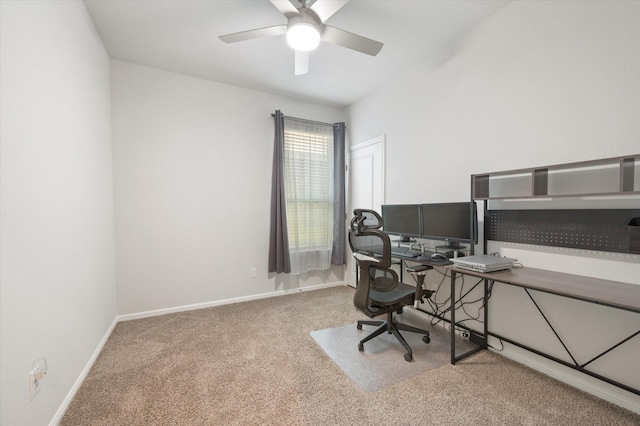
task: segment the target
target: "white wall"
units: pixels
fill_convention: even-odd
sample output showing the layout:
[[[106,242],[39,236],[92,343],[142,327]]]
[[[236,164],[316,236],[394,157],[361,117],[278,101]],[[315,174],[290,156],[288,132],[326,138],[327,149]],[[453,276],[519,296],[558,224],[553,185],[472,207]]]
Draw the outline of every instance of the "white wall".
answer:
[[[110,107],[109,59],[82,2],[38,2],[2,1],[1,6],[1,156],[1,220],[0,319],[1,335],[0,425],[44,425],[51,421],[112,324],[116,314],[114,232]],[[44,356],[48,363],[48,372],[34,401],[29,401],[28,376],[33,360]]]
[[[342,269],[296,277],[268,274],[269,219],[273,146],[273,112],[278,108],[286,115],[333,123],[342,120],[342,111],[336,108],[240,88],[112,60],[113,137],[114,143],[118,314],[132,314],[255,296],[342,281]],[[250,278],[250,268],[256,267],[258,278]]]
[[[435,201],[469,198],[469,174],[514,168],[552,164],[638,153],[640,92],[638,40],[638,2],[528,2],[518,1],[506,7],[465,37],[406,71],[372,94],[351,106],[348,111],[349,130],[352,143],[364,141],[383,133],[387,134],[387,202],[400,202],[422,198]],[[425,185],[404,185],[410,179],[424,181]]]
[[[640,151],[640,2],[513,2],[456,42],[419,63],[348,109],[347,114],[351,143],[356,144],[381,134],[386,134],[386,203],[462,201],[470,198],[470,174],[636,154]],[[489,248],[518,258],[525,265],[640,284],[640,260],[638,256],[533,247],[525,245],[494,244]],[[620,313],[602,313],[598,306],[578,307],[564,300],[554,315],[554,321],[563,325],[561,331],[578,350],[583,362],[598,350],[640,328],[639,316]],[[490,328],[554,353],[559,352],[558,345],[545,329],[521,290],[497,285],[492,298]],[[637,367],[640,340],[636,338],[614,355],[599,363],[597,369],[640,389],[640,371]],[[618,403],[640,410],[639,397],[578,375],[598,392]],[[586,332],[572,334],[564,325],[589,325]],[[512,352],[546,367],[546,363],[511,348]],[[558,302],[541,298],[545,309],[554,307]],[[625,208],[640,206],[637,199],[623,202]],[[581,202],[580,207],[586,208],[589,202]]]

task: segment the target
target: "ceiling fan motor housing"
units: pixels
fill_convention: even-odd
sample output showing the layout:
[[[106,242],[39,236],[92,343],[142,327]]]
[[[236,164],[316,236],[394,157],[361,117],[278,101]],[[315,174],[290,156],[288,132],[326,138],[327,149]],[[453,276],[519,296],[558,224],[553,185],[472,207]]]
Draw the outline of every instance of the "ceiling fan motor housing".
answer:
[[[287,39],[289,43],[294,49],[304,51],[313,50],[319,43],[323,28],[319,18],[313,11],[305,8],[300,8],[299,14],[289,16],[287,26]]]

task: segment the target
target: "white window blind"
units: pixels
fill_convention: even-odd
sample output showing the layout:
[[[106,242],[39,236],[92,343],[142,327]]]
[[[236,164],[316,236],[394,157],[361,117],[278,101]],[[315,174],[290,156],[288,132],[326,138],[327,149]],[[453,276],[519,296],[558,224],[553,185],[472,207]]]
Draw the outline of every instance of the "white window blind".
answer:
[[[289,235],[289,245],[291,258],[292,274],[297,274],[315,270],[324,270],[330,267],[333,238],[333,127],[329,124],[312,122],[284,117],[285,189],[287,200],[287,223]]]

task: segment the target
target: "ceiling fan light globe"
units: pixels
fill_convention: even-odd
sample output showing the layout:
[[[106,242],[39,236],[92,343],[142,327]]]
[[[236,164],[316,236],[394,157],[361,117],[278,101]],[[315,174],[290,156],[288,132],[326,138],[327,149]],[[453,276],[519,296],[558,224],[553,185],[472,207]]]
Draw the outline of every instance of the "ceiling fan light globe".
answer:
[[[287,42],[293,49],[301,51],[309,51],[314,49],[319,45],[320,39],[320,33],[316,27],[306,22],[300,22],[289,27],[287,31]]]

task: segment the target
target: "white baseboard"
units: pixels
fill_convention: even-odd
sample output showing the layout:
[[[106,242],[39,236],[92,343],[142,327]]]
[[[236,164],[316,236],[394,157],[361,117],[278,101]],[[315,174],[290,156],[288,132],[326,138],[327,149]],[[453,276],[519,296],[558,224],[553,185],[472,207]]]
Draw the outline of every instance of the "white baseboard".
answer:
[[[272,292],[240,297],[187,305],[148,311],[130,314],[121,315],[117,317],[117,322],[127,321],[168,314],[193,310],[201,309],[218,306],[261,299],[308,291],[311,291],[326,288],[345,285],[344,282],[333,282],[286,290],[281,290]]]
[[[96,348],[83,369],[60,406],[50,423],[50,426],[57,426],[60,422],[69,406],[91,369],[101,352],[108,339],[118,322],[117,318],[115,318],[98,344]]]

